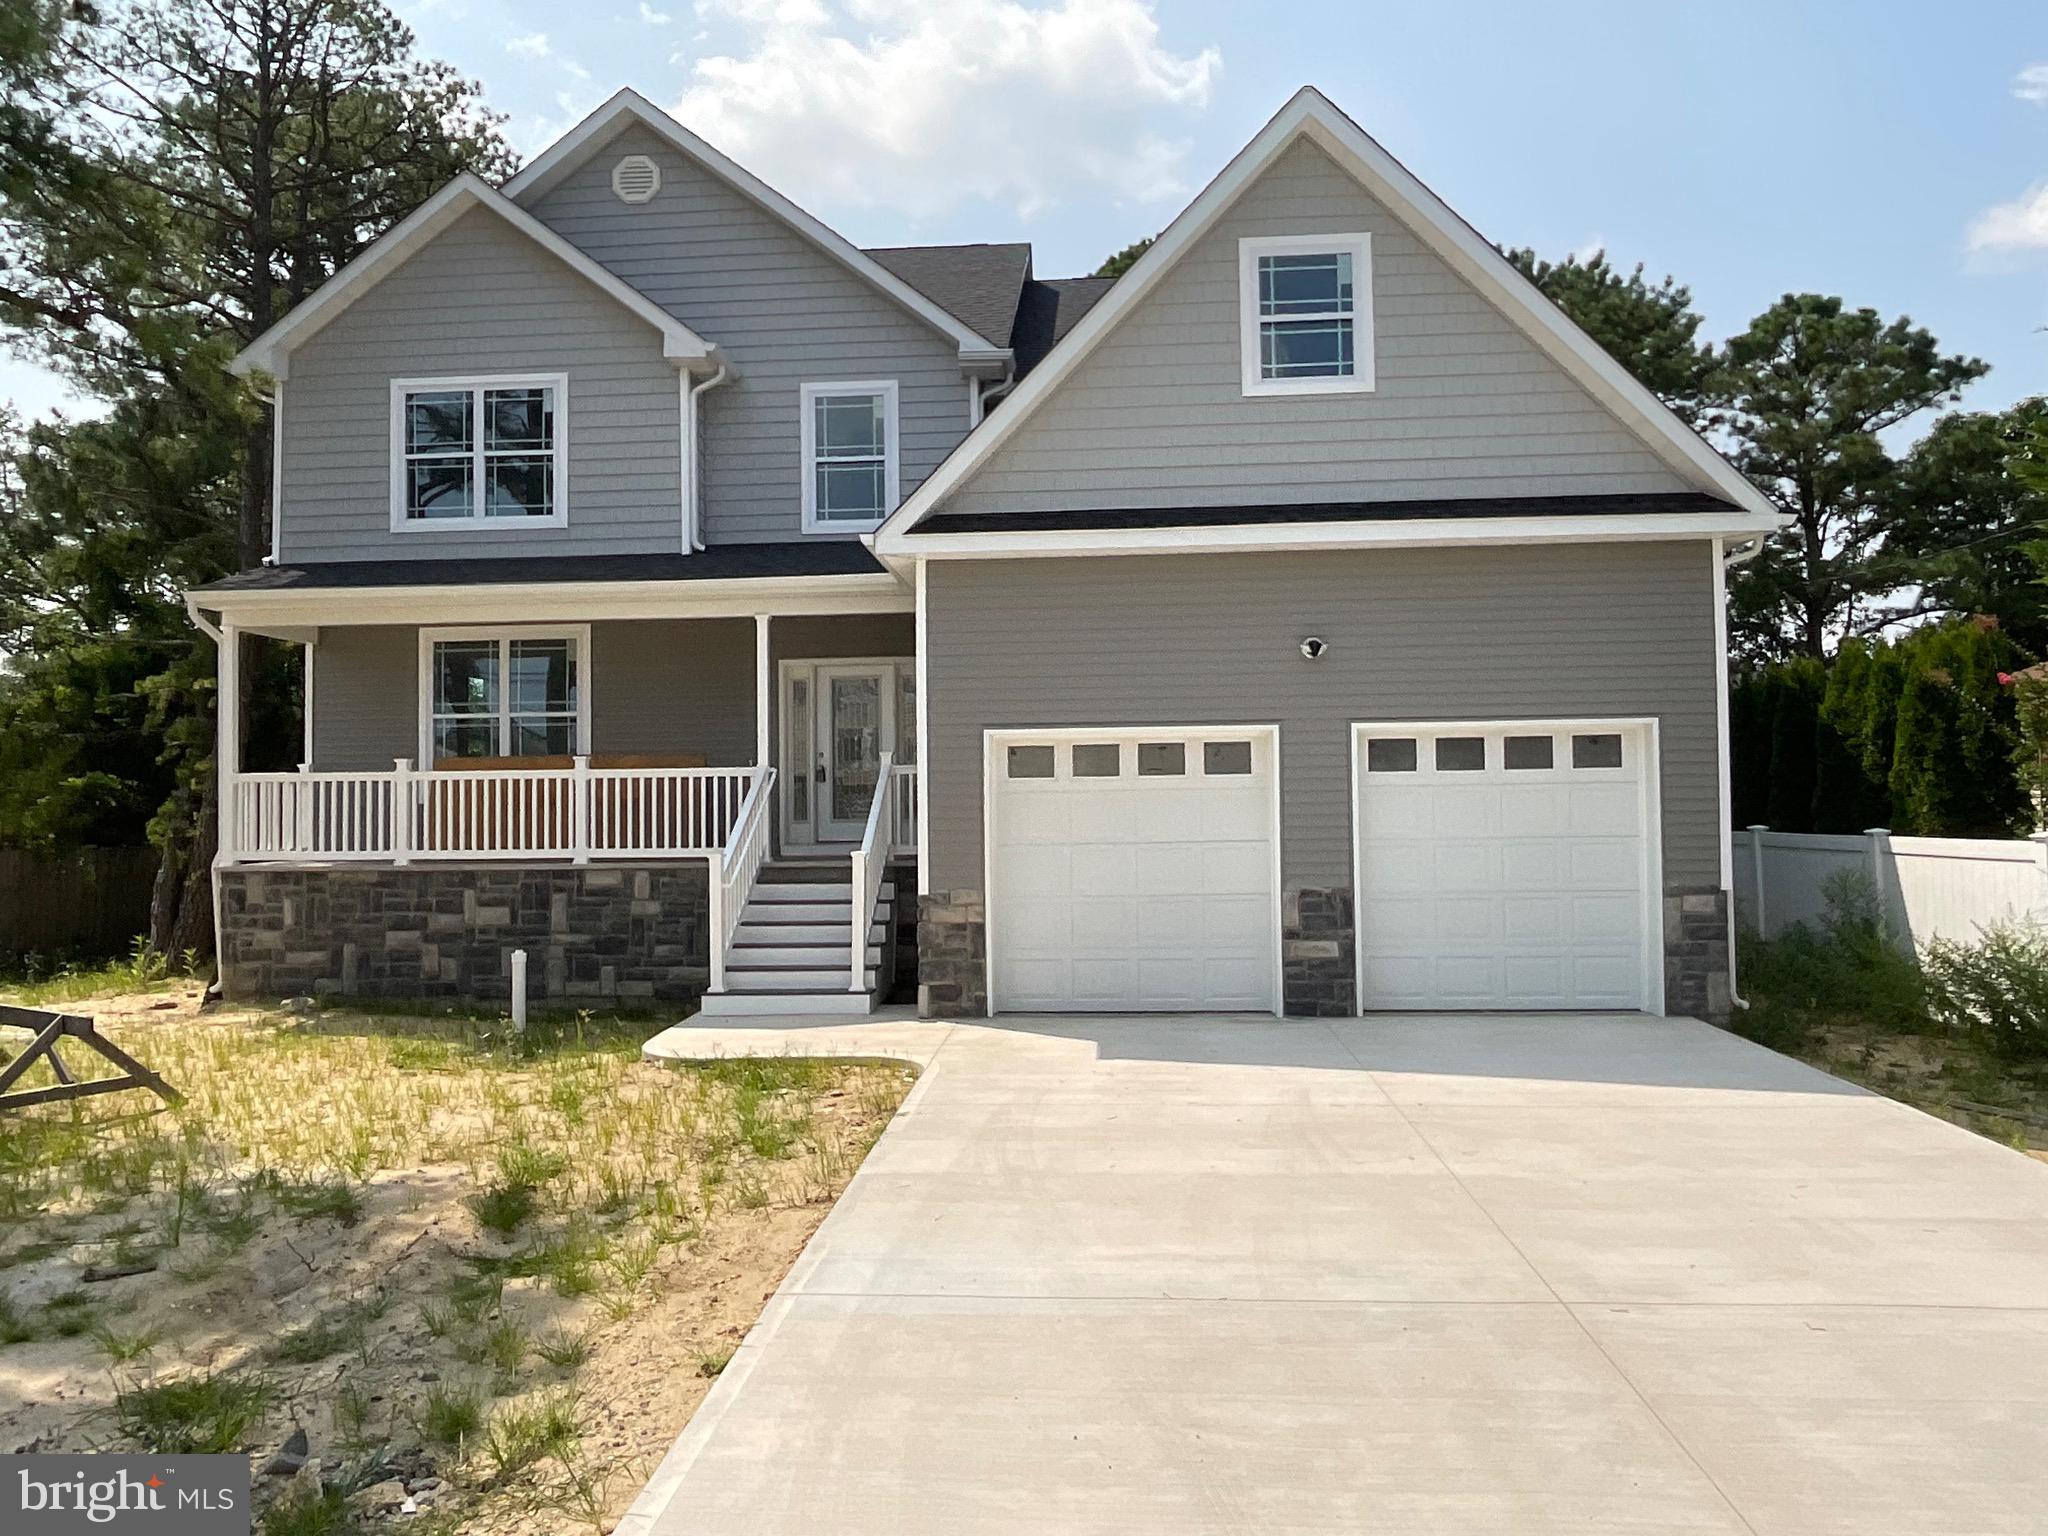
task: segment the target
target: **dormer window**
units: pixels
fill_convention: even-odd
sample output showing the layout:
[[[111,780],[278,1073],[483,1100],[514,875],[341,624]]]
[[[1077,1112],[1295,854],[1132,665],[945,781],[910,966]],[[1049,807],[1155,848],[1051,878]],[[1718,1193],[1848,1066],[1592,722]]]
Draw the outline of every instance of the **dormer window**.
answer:
[[[1370,235],[1363,234],[1271,237],[1240,240],[1240,290],[1243,391],[1248,395],[1370,391],[1374,386]]]
[[[803,527],[807,533],[860,532],[875,529],[898,503],[897,386],[894,380],[804,384],[800,393],[803,470]]]
[[[399,380],[392,383],[392,527],[401,530],[478,524],[548,526],[566,522],[566,489],[563,476],[567,378],[561,375],[512,376]]]

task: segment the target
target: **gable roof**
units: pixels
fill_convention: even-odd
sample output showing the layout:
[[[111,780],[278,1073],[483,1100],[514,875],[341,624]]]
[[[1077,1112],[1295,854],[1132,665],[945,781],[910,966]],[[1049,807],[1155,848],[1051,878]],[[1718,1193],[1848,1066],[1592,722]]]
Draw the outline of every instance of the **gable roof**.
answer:
[[[999,369],[1008,362],[1007,348],[993,341],[771,187],[630,88],[623,88],[503,184],[504,194],[522,203],[545,191],[635,121],[773,215],[922,320],[956,342],[963,364],[982,363]]]
[[[1028,242],[866,248],[865,253],[938,303],[972,329],[1001,346],[1012,346],[1020,297],[1030,275],[1032,251]]]
[[[1013,336],[1019,378],[1042,362],[1052,348],[1095,306],[1117,280],[1113,277],[1087,276],[1067,279],[1033,280],[1024,286]]]
[[[260,371],[279,379],[287,378],[289,354],[471,209],[487,209],[661,333],[664,356],[684,367],[712,360],[717,347],[473,174],[463,173],[406,216],[247,346],[228,364],[231,372],[243,376]]]
[[[1226,166],[1027,376],[1000,410],[990,414],[869,539],[880,554],[906,556],[918,551],[900,540],[993,455],[1252,184],[1297,138],[1308,137],[1372,195],[1683,478],[1775,528],[1785,520],[1777,508],[1721,455],[1551,302],[1490,243],[1314,87],[1303,87]]]

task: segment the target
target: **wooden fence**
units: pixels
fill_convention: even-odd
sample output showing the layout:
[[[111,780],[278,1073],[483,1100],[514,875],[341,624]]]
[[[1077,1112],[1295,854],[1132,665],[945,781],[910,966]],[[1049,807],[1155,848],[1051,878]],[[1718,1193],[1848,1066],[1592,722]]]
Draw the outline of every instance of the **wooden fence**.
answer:
[[[1753,827],[1734,833],[1733,869],[1737,916],[1744,926],[1773,938],[1795,924],[1817,925],[1826,914],[1827,885],[1838,874],[1850,872],[1876,897],[1882,916],[1901,942],[1922,948],[1937,936],[1970,942],[1986,927],[2000,923],[2048,924],[2048,839],[2009,840],[1896,837],[1882,830],[1859,835],[1786,834]]]
[[[125,954],[148,928],[151,891],[159,857],[153,848],[89,848],[48,854],[0,849],[0,961],[16,962],[23,956],[103,958]]]

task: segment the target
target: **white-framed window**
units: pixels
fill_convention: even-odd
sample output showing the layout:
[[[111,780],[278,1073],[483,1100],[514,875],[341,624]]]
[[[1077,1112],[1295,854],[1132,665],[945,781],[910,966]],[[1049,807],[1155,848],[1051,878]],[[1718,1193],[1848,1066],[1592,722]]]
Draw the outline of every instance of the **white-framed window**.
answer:
[[[898,438],[898,392],[896,380],[805,383],[800,390],[804,531],[817,533],[870,531],[894,511],[899,499]]]
[[[391,384],[392,526],[399,531],[472,526],[557,526],[566,522],[567,376],[562,374],[396,379]]]
[[[590,752],[589,625],[560,627],[429,628],[420,630],[420,763],[427,768],[450,759],[546,757]]]
[[[1374,387],[1371,245],[1368,233],[1248,238],[1239,241],[1242,374],[1244,394],[1256,395],[1371,391]]]

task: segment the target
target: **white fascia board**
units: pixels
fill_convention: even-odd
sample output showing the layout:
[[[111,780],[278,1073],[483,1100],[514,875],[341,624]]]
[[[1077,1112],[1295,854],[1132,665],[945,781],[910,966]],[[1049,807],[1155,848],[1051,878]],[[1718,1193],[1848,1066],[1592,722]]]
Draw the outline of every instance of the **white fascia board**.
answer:
[[[503,184],[503,194],[523,204],[530,201],[555,184],[631,121],[639,122],[678,151],[769,212],[926,323],[956,343],[963,367],[999,370],[1012,354],[974,331],[806,211],[688,129],[633,89],[624,87]]]
[[[878,530],[873,548],[883,558],[917,553],[901,536],[970,477],[1008,440],[1107,334],[1213,226],[1259,176],[1301,135],[1310,137],[1590,392],[1636,431],[1682,478],[1782,527],[1789,520],[1721,455],[1588,337],[1470,226],[1316,89],[1304,86],[1216,176],[1126,273],[1011,394],[1004,409],[986,418]]]
[[[1063,556],[1282,552],[1305,550],[1365,550],[1480,545],[1579,544],[1752,537],[1776,529],[1775,519],[1733,509],[1726,513],[1652,513],[1581,518],[1546,517],[1428,518],[1382,522],[1333,522],[1227,525],[1182,528],[976,532],[912,535],[893,556],[892,570],[919,559],[1025,558]]]
[[[464,172],[385,233],[231,360],[230,372],[245,376],[259,371],[279,380],[288,377],[290,353],[472,208],[486,208],[662,334],[664,357],[686,368],[712,362],[717,347],[476,176]]]
[[[321,626],[404,624],[567,622],[670,618],[713,618],[915,612],[914,591],[893,575],[878,573],[835,576],[688,581],[559,582],[194,593],[187,601],[199,610],[210,610],[251,632],[273,634]]]

